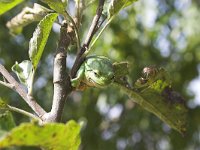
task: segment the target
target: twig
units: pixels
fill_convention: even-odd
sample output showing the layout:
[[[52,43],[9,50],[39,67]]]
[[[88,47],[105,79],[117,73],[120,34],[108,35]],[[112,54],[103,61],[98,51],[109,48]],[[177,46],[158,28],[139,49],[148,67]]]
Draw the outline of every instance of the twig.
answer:
[[[35,100],[33,97],[28,95],[27,93],[22,87],[10,74],[4,67],[4,66],[0,64],[0,72],[10,84],[13,84],[11,85],[15,88],[11,88],[13,89],[19,94],[32,109],[39,117],[43,116],[46,112],[45,111]]]
[[[7,104],[8,109],[15,112],[22,114],[29,117],[39,121],[40,121],[42,120],[38,117],[28,112],[18,108],[8,105]]]
[[[107,27],[109,25],[113,18],[112,18],[107,22],[106,23],[98,34],[93,41],[91,45],[88,49],[86,54],[84,55],[87,55],[92,47],[93,47],[96,42],[99,38],[103,32]]]
[[[84,60],[84,56],[83,55],[88,48],[93,37],[96,31],[97,26],[99,22],[99,20],[102,14],[104,4],[105,0],[99,0],[98,8],[97,9],[96,14],[93,19],[92,23],[89,30],[84,43],[82,47],[78,53],[74,64],[71,71],[71,76],[73,79],[76,75],[76,73],[79,68],[81,64]]]
[[[96,14],[94,17],[88,33],[86,37],[85,42],[84,42],[86,46],[87,49],[93,37],[96,30],[96,28],[99,22],[99,20],[102,14],[104,4],[105,0],[99,0],[99,4],[97,9]]]

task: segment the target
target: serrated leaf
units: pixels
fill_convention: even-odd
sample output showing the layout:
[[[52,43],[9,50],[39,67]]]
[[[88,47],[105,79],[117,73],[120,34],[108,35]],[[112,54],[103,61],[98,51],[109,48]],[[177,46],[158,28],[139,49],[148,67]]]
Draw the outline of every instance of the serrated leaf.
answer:
[[[57,13],[52,13],[47,15],[40,21],[40,22],[37,27],[33,34],[33,36],[30,41],[29,44],[29,57],[32,62],[34,70],[35,69],[36,69],[41,57],[45,46],[49,35],[53,24],[58,15]]]
[[[15,72],[19,79],[21,83],[25,85],[29,88],[32,86],[33,76],[33,68],[32,63],[28,60],[24,60],[24,61],[18,64],[18,62],[14,63],[16,64],[12,66],[13,73],[14,72]]]
[[[146,86],[138,86],[141,87],[138,89],[134,90],[125,86],[119,82],[115,83],[118,86],[122,89],[122,91],[126,93],[131,99],[142,107],[146,110],[152,113],[166,123],[172,128],[183,134],[184,134],[186,130],[187,118],[187,110],[184,99],[176,92],[171,89],[171,85],[169,84],[172,83],[168,81],[168,75],[166,71],[162,69],[158,69],[154,70],[151,70],[146,78],[140,77],[141,81],[140,81],[142,85],[144,84]],[[142,90],[140,89],[141,88],[142,87]]]
[[[69,1],[65,0],[41,0],[45,3],[48,4],[50,8],[61,14],[64,14],[65,12],[66,6],[67,8],[67,2]]]
[[[0,0],[0,15],[6,12],[14,7],[24,1],[22,0]]]
[[[80,144],[80,127],[77,123],[73,121],[70,121],[66,124],[56,123],[52,123],[41,125],[39,125],[35,123],[24,123],[17,127],[12,130],[6,135],[0,139],[0,148],[3,148],[13,146],[39,146],[43,148],[54,150],[77,150]]]
[[[108,11],[108,19],[110,19],[110,18],[118,13],[119,13],[119,11],[128,6],[137,1],[138,0],[111,0],[109,4]]]
[[[2,137],[4,135],[9,131],[16,126],[14,120],[10,111],[7,111],[2,114],[0,114],[0,137]]]

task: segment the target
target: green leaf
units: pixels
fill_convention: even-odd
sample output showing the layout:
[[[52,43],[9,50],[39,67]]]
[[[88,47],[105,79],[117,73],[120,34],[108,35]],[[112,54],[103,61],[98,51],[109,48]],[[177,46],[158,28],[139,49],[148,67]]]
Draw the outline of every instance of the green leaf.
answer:
[[[7,109],[8,107],[8,106],[0,97],[0,109]]]
[[[111,0],[108,7],[108,19],[109,19],[115,15],[119,13],[119,11],[128,6],[137,1],[138,0]]]
[[[14,120],[10,111],[7,111],[2,114],[0,114],[0,137],[1,137],[9,131],[16,126]]]
[[[22,0],[0,0],[0,15],[6,12],[14,7],[24,1]]]
[[[121,88],[123,92],[125,92],[131,99],[142,107],[146,110],[152,113],[166,123],[171,127],[181,133],[184,134],[186,130],[187,118],[187,110],[184,99],[176,92],[171,89],[170,81],[168,79],[168,73],[162,68],[152,68],[148,67],[147,70],[144,70],[145,76],[140,78],[141,79],[135,83],[140,82],[138,89],[133,88],[135,89],[134,90],[126,86],[119,81],[118,80],[115,84]]]
[[[57,13],[53,13],[46,15],[40,22],[37,27],[34,33],[33,32],[33,37],[31,39],[29,43],[29,58],[31,59],[33,66],[34,70],[36,69],[41,57],[45,46],[49,35],[53,24],[58,15]]]
[[[19,62],[14,63],[16,64],[12,66],[13,73],[14,72],[15,72],[19,79],[21,83],[29,87],[32,85],[33,75],[33,69],[32,64],[29,60],[25,60],[19,64],[17,63]]]
[[[128,75],[129,71],[128,62],[118,62],[120,63],[115,62],[117,63],[113,63],[114,75],[115,73],[115,78],[118,78]]]
[[[0,148],[3,148],[13,146],[36,146],[48,149],[55,150],[77,150],[80,144],[80,127],[77,123],[73,121],[69,121],[67,124],[56,123],[52,123],[41,125],[39,125],[35,123],[24,123],[17,127],[12,130],[2,138],[1,137],[0,144]]]
[[[45,3],[48,4],[50,8],[61,14],[64,14],[67,6],[67,2],[69,1],[65,0],[41,0]]]

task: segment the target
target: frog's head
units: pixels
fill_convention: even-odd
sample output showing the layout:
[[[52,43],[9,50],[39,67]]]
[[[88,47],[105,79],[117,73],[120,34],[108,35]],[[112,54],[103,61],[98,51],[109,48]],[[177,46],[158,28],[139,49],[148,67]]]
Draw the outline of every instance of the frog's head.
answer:
[[[111,83],[114,79],[114,73],[112,63],[109,59],[103,56],[91,56],[87,58],[85,66],[85,73],[87,80],[91,86],[102,87],[107,85]]]

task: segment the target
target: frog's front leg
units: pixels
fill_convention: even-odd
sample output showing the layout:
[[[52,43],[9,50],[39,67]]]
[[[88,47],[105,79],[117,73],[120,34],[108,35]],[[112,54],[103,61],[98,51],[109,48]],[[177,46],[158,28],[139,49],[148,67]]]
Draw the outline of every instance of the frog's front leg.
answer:
[[[75,87],[76,88],[80,86],[80,84],[84,77],[84,74],[85,68],[83,64],[79,69],[77,73],[76,78],[71,79],[71,83],[72,87]]]

